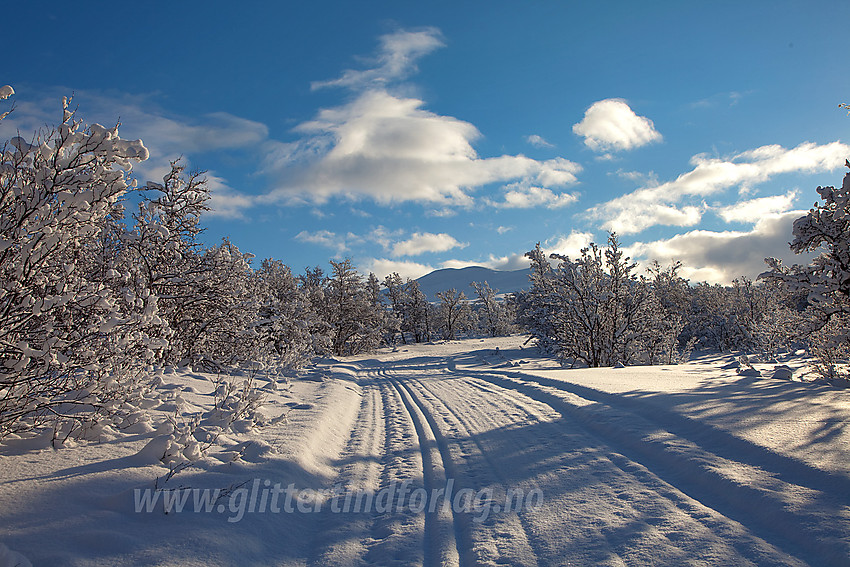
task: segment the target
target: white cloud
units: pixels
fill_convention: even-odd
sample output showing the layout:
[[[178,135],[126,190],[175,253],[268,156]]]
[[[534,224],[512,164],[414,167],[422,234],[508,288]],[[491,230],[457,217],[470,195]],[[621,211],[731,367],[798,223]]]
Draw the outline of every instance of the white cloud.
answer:
[[[701,203],[678,207],[674,204],[690,197],[702,197],[720,193],[734,186],[745,187],[764,182],[776,175],[784,173],[830,171],[844,164],[845,155],[850,154],[850,146],[837,142],[822,145],[803,143],[792,149],[787,149],[777,145],[764,146],[723,159],[709,158],[703,155],[694,156],[691,161],[693,169],[668,182],[643,188],[591,208],[587,212],[591,218],[602,220],[602,228],[622,234],[636,233],[655,225],[682,226],[693,226],[699,222],[706,207]]]
[[[265,171],[277,179],[278,187],[262,199],[266,202],[324,202],[333,196],[366,196],[384,204],[407,201],[432,202],[445,206],[470,206],[473,200],[467,192],[488,184],[519,181],[548,188],[574,183],[581,166],[562,158],[538,161],[521,155],[479,158],[471,143],[481,135],[472,124],[452,117],[439,115],[423,109],[421,100],[396,96],[384,90],[371,90],[360,94],[355,100],[341,107],[321,110],[315,120],[304,123],[295,129],[305,137],[295,143],[270,143]]]
[[[529,260],[524,256],[527,251],[501,256],[490,255],[487,260],[476,260],[478,261],[452,259],[441,262],[440,267],[445,268],[461,268],[469,266],[482,266],[497,270],[521,270],[529,267]],[[541,249],[547,256],[552,253],[556,253],[568,256],[573,259],[580,256],[580,250],[593,241],[593,234],[586,232],[573,231],[568,235],[563,235],[551,238],[541,244]]]
[[[431,233],[417,233],[411,235],[409,239],[397,243],[392,247],[392,256],[413,256],[428,252],[444,252],[458,247],[462,248],[468,245],[461,243],[448,234],[444,233],[435,234]]]
[[[415,64],[418,59],[439,48],[444,46],[439,30],[432,28],[426,28],[418,31],[404,30],[381,36],[379,52],[372,68],[361,70],[345,70],[340,78],[324,81],[318,81],[311,84],[312,89],[328,87],[338,87],[361,88],[376,86],[380,86],[392,80],[397,80],[407,76],[416,70]]]
[[[541,136],[536,134],[532,134],[525,137],[526,142],[535,147],[542,148],[551,148],[555,147]]]
[[[374,228],[362,238],[362,240],[377,243],[385,250],[389,250],[391,246],[392,240],[400,237],[405,233],[404,229],[399,229],[391,230],[381,225]]]
[[[443,207],[445,208],[427,210],[423,213],[425,217],[442,218],[448,218],[456,216],[458,214],[457,210],[447,207]]]
[[[261,123],[220,112],[193,119],[167,113],[154,104],[152,96],[122,95],[107,97],[90,93],[78,93],[77,99],[85,105],[81,111],[89,121],[113,122],[120,117],[124,136],[143,139],[151,152],[151,159],[135,168],[141,180],[159,180],[168,169],[168,161],[184,154],[189,168],[202,152],[238,152],[263,160],[259,171],[267,175],[270,188],[262,195],[245,195],[231,188],[223,173],[210,171],[217,184],[214,207],[219,215],[238,219],[248,207],[272,203],[319,205],[334,197],[355,199],[366,198],[385,204],[411,201],[431,204],[437,215],[452,215],[451,207],[473,205],[472,192],[486,185],[519,183],[556,196],[563,186],[575,183],[580,166],[562,158],[540,161],[521,155],[479,157],[472,144],[482,135],[472,123],[426,110],[424,101],[391,90],[392,84],[414,73],[418,59],[443,45],[438,29],[401,31],[381,37],[379,53],[367,69],[347,71],[335,80],[314,83],[314,87],[341,86],[353,89],[354,96],[339,106],[320,110],[314,118],[294,128],[297,140],[290,142],[269,139],[268,127]],[[41,126],[54,114],[44,109],[57,108],[61,93],[34,104],[19,99],[16,111],[1,124],[12,136],[18,126],[23,131]],[[548,197],[551,203],[565,203],[564,198]],[[411,93],[408,84],[398,90]]]
[[[529,208],[539,206],[545,206],[550,209],[559,208],[575,203],[578,199],[578,193],[556,193],[549,189],[521,183],[515,183],[507,186],[503,201],[485,200],[487,204],[500,208]]]
[[[482,186],[494,183],[520,183],[548,190],[574,183],[581,166],[562,158],[539,161],[518,154],[486,158],[478,156],[472,144],[482,135],[474,125],[454,117],[440,115],[425,109],[423,101],[390,89],[392,82],[405,78],[415,71],[418,59],[443,45],[438,29],[428,28],[416,31],[401,31],[381,37],[379,52],[370,69],[345,71],[340,78],[312,84],[314,88],[340,86],[352,88],[355,97],[344,105],[320,110],[314,119],[298,125],[294,130],[301,138],[288,144],[274,141],[267,144],[264,171],[273,177],[277,186],[262,198],[263,202],[322,203],[335,196],[352,198],[367,197],[384,204],[411,201],[435,203],[441,208],[472,205],[473,201],[469,193]],[[534,142],[546,142],[537,135]]]
[[[631,206],[626,206],[619,209],[607,220],[602,223],[602,228],[620,234],[631,234],[640,232],[652,226],[658,225],[686,227],[694,226],[701,221],[705,206],[686,206],[680,207],[656,203],[636,203]],[[591,216],[598,218],[603,218],[604,214],[596,212],[597,208],[593,208]]]
[[[783,195],[771,196],[742,201],[729,206],[718,208],[717,213],[726,223],[735,222],[755,223],[764,216],[785,212],[792,208],[794,202],[798,195],[798,191],[791,191]]]
[[[573,126],[573,132],[585,138],[584,143],[594,151],[605,152],[633,149],[655,141],[659,141],[663,138],[655,129],[652,121],[635,113],[623,99],[606,99],[594,103],[585,113],[583,120]]]
[[[338,254],[344,253],[348,248],[345,237],[339,235],[334,232],[326,230],[319,230],[314,232],[302,231],[297,234],[293,239],[303,242],[322,246],[333,250]]]
[[[372,272],[380,279],[396,271],[403,278],[408,278],[415,279],[433,271],[433,267],[427,264],[418,263],[410,261],[400,261],[381,258],[372,258],[359,261],[360,271],[366,273]]]
[[[514,227],[499,226],[496,230],[498,234],[502,235],[514,229],[512,228]]]
[[[789,248],[793,221],[807,212],[797,210],[777,214],[763,215],[750,231],[720,231],[695,230],[666,239],[645,243],[638,242],[626,248],[627,253],[642,261],[658,260],[663,266],[677,260],[683,263],[681,274],[692,281],[706,281],[713,283],[729,284],[733,279],[743,276],[754,278],[767,269],[763,261],[765,257],[778,257],[789,263],[808,263],[810,256],[793,254]]]
[[[593,235],[588,232],[573,231],[568,235],[559,237],[546,241],[541,247],[545,254],[556,253],[567,256],[573,259],[580,257],[580,251],[594,241]]]
[[[208,202],[210,209],[206,214],[212,217],[216,217],[236,219],[245,219],[244,211],[253,205],[253,198],[237,191],[228,186],[227,181],[208,172],[205,176],[207,181],[207,186],[210,190],[210,198]]]
[[[334,250],[337,257],[367,243],[375,243],[382,247],[385,251],[390,249],[393,241],[405,234],[404,228],[392,230],[380,225],[362,234],[357,234],[350,232],[343,235],[326,229],[311,231],[301,231],[293,238],[298,241],[322,246]]]

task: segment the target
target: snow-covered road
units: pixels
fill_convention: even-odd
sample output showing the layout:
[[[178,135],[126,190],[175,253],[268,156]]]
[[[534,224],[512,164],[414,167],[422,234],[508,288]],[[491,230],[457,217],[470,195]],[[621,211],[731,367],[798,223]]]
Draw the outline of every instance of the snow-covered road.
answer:
[[[120,507],[120,482],[107,475],[106,467],[75,467],[88,473],[86,486],[108,486],[102,499],[59,514],[73,524],[72,516],[91,517],[78,523],[85,545],[74,535],[49,539],[46,548],[31,548],[40,536],[37,510],[0,512],[0,523],[25,520],[0,532],[0,541],[33,559],[62,557],[71,564],[403,565],[850,565],[850,487],[846,392],[768,378],[744,377],[720,368],[729,357],[709,359],[679,367],[564,370],[521,347],[520,337],[403,347],[371,356],[321,363],[310,380],[297,381],[294,389],[307,404],[286,422],[257,433],[277,448],[272,455],[185,475],[186,486],[221,486],[227,479],[290,483],[312,494],[314,507],[271,513],[264,502],[235,518],[231,507],[225,514],[134,514]],[[9,498],[11,484],[40,495],[27,477],[72,483],[71,475],[45,471],[39,475],[3,472],[0,498]],[[108,533],[123,532],[121,541],[102,551],[87,532]],[[141,485],[146,468],[122,475],[127,487]],[[26,457],[32,467],[42,453],[4,456],[1,464]],[[61,547],[63,537],[77,546],[64,555],[49,546]],[[167,553],[150,549],[167,541]]]
[[[382,408],[376,412],[366,404],[357,423],[372,424],[365,416],[384,416],[383,429],[396,432],[379,451],[353,452],[348,456],[374,459],[378,472],[403,454],[408,461],[404,470],[421,474],[426,491],[453,478],[456,488],[487,489],[492,499],[486,521],[476,512],[425,516],[421,548],[411,545],[409,557],[413,563],[439,564],[589,565],[848,564],[849,486],[845,476],[818,470],[710,426],[651,405],[556,378],[546,378],[500,362],[510,356],[487,349],[432,356],[413,347],[406,352],[351,364],[364,389],[364,399],[380,400]],[[507,513],[500,512],[508,490],[528,494],[536,488],[542,492],[542,505]],[[373,474],[374,482],[398,480],[397,471]],[[374,542],[376,538],[366,532],[351,535],[348,541]],[[384,541],[363,550],[371,555]],[[421,454],[410,451],[418,445]]]

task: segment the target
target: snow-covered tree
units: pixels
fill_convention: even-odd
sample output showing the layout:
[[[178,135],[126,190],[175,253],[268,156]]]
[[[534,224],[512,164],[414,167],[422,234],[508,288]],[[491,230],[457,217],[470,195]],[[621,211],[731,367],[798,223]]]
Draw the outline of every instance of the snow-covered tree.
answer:
[[[254,293],[259,299],[258,318],[252,327],[259,336],[259,341],[273,356],[277,357],[280,364],[291,367],[298,367],[305,363],[314,353],[312,336],[310,330],[316,326],[315,319],[316,315],[288,266],[278,260],[266,259],[255,273]]]
[[[189,285],[180,287],[190,294],[179,298],[174,305],[175,309],[166,315],[173,332],[170,348],[174,360],[197,361],[210,364],[214,367],[220,364],[233,364],[257,358],[257,338],[252,331],[252,323],[256,320],[258,307],[251,285],[252,272],[249,262],[253,255],[241,252],[230,240],[224,239],[221,244],[206,249],[199,255],[193,258],[184,276]]]
[[[310,318],[309,325],[309,333],[311,337],[313,352],[320,355],[330,354],[332,350],[331,335],[332,327],[330,323],[331,313],[328,290],[328,279],[321,267],[317,266],[313,268],[307,268],[304,273],[298,276],[299,288],[309,304],[314,317]]]
[[[581,251],[581,256],[574,261],[564,255],[552,254],[551,259],[559,261],[557,267],[552,268],[538,246],[527,254],[532,263],[532,289],[519,299],[519,319],[543,349],[555,355],[564,362],[580,362],[591,367],[652,362],[647,343],[653,332],[653,296],[647,282],[635,274],[636,265],[624,255],[616,235],[611,234],[604,250],[593,244]]]
[[[137,291],[157,298],[158,316],[168,325],[168,347],[163,359],[165,363],[202,363],[214,366],[220,363],[232,363],[254,357],[255,339],[248,330],[256,316],[257,306],[252,304],[250,254],[241,253],[234,244],[225,239],[220,245],[206,248],[199,241],[201,215],[208,210],[209,191],[202,173],[185,174],[183,165],[174,161],[161,183],[148,182],[137,212],[133,229],[124,236],[125,252],[122,259]]]
[[[682,332],[690,314],[690,291],[687,280],[679,276],[678,272],[682,266],[680,262],[675,262],[663,269],[656,260],[647,269],[650,277],[648,283],[652,293],[647,308],[651,321],[651,331],[644,337],[647,353],[647,361],[652,364],[673,364],[686,361],[696,342],[696,339],[685,340],[681,345]]]
[[[404,287],[404,299],[402,331],[410,333],[416,343],[430,341],[435,329],[435,316],[434,309],[421,290],[417,281],[408,278]]]
[[[130,369],[151,361],[164,345],[155,337],[158,321],[156,300],[126,287],[128,276],[110,265],[116,254],[115,219],[121,216],[120,199],[135,182],[130,177],[133,162],[147,160],[148,152],[140,140],[122,140],[117,127],[107,128],[98,124],[84,125],[69,108],[69,101],[63,98],[63,119],[59,126],[27,140],[17,136],[4,145],[0,154],[0,435],[33,426],[57,416],[66,416],[79,425],[93,412],[107,408],[111,401],[139,387],[137,377]],[[11,95],[11,89],[2,88],[0,95]]]
[[[491,337],[507,335],[511,333],[513,325],[513,319],[511,307],[505,302],[497,299],[498,290],[492,289],[486,281],[482,282],[472,282],[472,286],[476,293],[477,297],[475,304],[478,314],[478,319],[481,329]]]
[[[792,226],[793,239],[789,246],[794,253],[811,252],[821,252],[808,266],[783,267],[779,260],[772,258],[766,260],[771,269],[760,275],[760,278],[783,282],[790,290],[805,293],[813,318],[812,322],[813,330],[810,343],[812,352],[820,361],[820,371],[827,379],[847,381],[850,374],[843,365],[850,350],[850,171],[844,177],[841,187],[817,187],[822,202],[816,202],[806,215],[797,219]],[[850,160],[845,163],[850,168]]]
[[[396,336],[400,336],[403,343],[407,343],[406,337],[403,330],[405,314],[405,282],[397,272],[387,275],[381,285],[386,289],[386,294],[389,301],[389,308],[386,314],[386,329],[388,336],[388,342],[393,344],[396,340]]]
[[[329,320],[331,331],[333,353],[337,355],[351,355],[371,351],[380,344],[382,327],[381,322],[383,306],[375,304],[375,299],[362,281],[362,277],[354,268],[349,258],[339,262],[331,261],[332,274],[328,281],[327,295]]]
[[[436,321],[438,329],[444,339],[449,340],[457,338],[458,334],[468,330],[473,327],[473,322],[472,311],[465,295],[462,291],[460,292],[455,289],[449,289],[436,294],[439,301],[436,312],[437,317]]]
[[[808,302],[819,310],[827,318],[841,314],[850,314],[850,171],[845,176],[841,187],[818,187],[817,191],[821,198],[806,215],[795,220],[792,230],[793,239],[790,245],[792,251],[798,254],[804,252],[821,252],[810,265],[796,269],[785,269],[777,259],[766,259],[771,269],[759,277],[785,282],[793,290],[801,290],[806,293]]]
[[[545,254],[542,250],[539,241],[534,248],[524,255],[529,259],[531,272],[529,278],[531,285],[529,290],[514,295],[514,302],[516,306],[516,323],[535,339],[539,348],[545,353],[556,354],[558,349],[559,324],[557,320],[557,315],[559,311],[560,298],[556,292],[553,280],[553,270]]]

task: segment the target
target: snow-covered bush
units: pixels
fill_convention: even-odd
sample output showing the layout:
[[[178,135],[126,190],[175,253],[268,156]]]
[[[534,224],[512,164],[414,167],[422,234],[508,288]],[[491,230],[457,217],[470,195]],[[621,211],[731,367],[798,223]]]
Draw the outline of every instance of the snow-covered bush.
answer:
[[[303,335],[289,333],[277,339],[276,348],[267,348],[269,340],[259,329],[272,315],[278,323],[300,307],[282,305],[292,299],[280,297],[272,303],[249,264],[251,257],[226,240],[217,246],[203,247],[198,240],[200,218],[210,197],[202,174],[185,175],[182,164],[175,162],[161,184],[149,182],[140,192],[142,198],[130,229],[126,228],[122,198],[137,185],[131,177],[132,163],[146,159],[149,153],[140,140],[121,140],[117,127],[85,126],[64,101],[62,123],[27,140],[16,136],[0,149],[0,436],[52,423],[56,439],[99,432],[106,425],[120,428],[141,410],[139,404],[151,389],[149,364],[206,363],[211,367],[248,361],[289,366],[304,360]],[[260,313],[261,307],[277,309],[278,314]],[[0,98],[7,98],[13,90],[1,88]],[[300,319],[285,324],[300,326]]]
[[[604,250],[593,244],[581,251],[581,257],[574,261],[565,256],[553,253],[550,257],[560,263],[553,269],[538,246],[527,254],[532,263],[532,289],[518,298],[518,319],[544,350],[555,355],[564,363],[581,363],[592,367],[653,362],[651,344],[655,335],[653,311],[658,311],[649,283],[636,275],[634,263],[622,253],[616,235],[611,234]]]
[[[435,309],[421,290],[417,281],[408,278],[404,287],[404,319],[402,330],[411,334],[414,341],[418,343],[430,341],[436,329],[435,323],[436,317]]]
[[[644,358],[650,364],[677,364],[687,361],[696,342],[695,337],[682,342],[682,333],[689,315],[690,291],[687,280],[677,275],[682,263],[675,262],[664,269],[656,260],[648,269],[650,277],[648,282],[651,292],[646,308],[651,319],[650,330],[643,339],[646,351]]]
[[[394,344],[398,335],[404,344],[407,344],[406,336],[404,331],[405,323],[405,282],[397,272],[394,273],[387,275],[381,285],[386,289],[386,296],[389,301],[387,312],[385,314],[385,324],[386,342],[389,344]]]
[[[330,320],[331,314],[328,291],[328,279],[321,268],[317,266],[313,269],[307,268],[303,274],[298,276],[299,288],[309,304],[314,317],[310,318],[309,325],[309,332],[311,339],[313,353],[320,355],[330,354],[332,350],[331,327]]]
[[[156,337],[159,324],[155,297],[126,288],[127,274],[114,268],[118,219],[123,215],[119,200],[134,183],[129,177],[133,162],[147,159],[149,153],[140,140],[130,141],[119,138],[118,127],[88,126],[76,119],[65,98],[61,125],[33,136],[30,142],[17,136],[4,145],[0,157],[0,435],[33,427],[60,415],[82,424],[92,410],[108,410],[107,406],[138,389],[138,367],[155,359],[164,344]]]
[[[168,346],[162,362],[172,364],[182,362],[205,363],[212,366],[253,359],[257,354],[259,340],[251,329],[258,310],[251,285],[252,272],[249,262],[253,255],[243,253],[232,243],[225,239],[220,245],[204,248],[198,241],[200,216],[208,209],[209,190],[201,173],[185,175],[183,165],[173,161],[170,172],[164,177],[163,184],[148,182],[131,231],[124,235],[124,253],[122,259],[134,275],[133,283],[138,293],[151,295],[157,298],[159,318],[169,327],[166,335]]]
[[[539,242],[532,251],[526,252],[526,257],[530,259],[531,271],[529,278],[531,283],[530,290],[514,294],[514,302],[516,306],[516,323],[536,340],[538,346],[543,352],[554,354],[558,352],[558,346],[559,324],[557,320],[558,308],[560,300],[555,288],[553,270],[546,256],[541,249]]]

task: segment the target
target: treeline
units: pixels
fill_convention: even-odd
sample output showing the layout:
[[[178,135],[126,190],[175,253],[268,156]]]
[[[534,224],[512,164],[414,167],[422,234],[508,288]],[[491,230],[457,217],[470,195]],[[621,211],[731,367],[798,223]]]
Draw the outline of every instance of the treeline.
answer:
[[[693,348],[757,351],[772,357],[802,344],[803,321],[808,317],[806,295],[799,291],[793,291],[774,279],[756,283],[744,277],[734,281],[732,286],[702,283],[693,285],[679,275],[682,266],[678,262],[664,268],[656,261],[642,274],[637,274],[637,265],[624,255],[616,234],[610,234],[605,249],[591,243],[576,260],[558,254],[544,255],[539,245],[527,254],[532,266],[532,289],[517,295],[518,323],[534,338],[542,349],[568,365],[603,366],[647,364],[674,364],[688,359]]]

